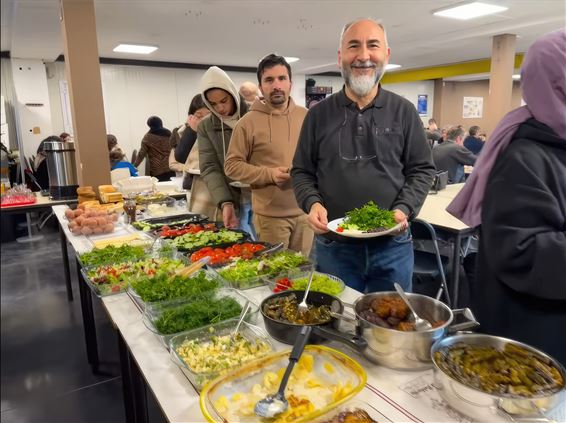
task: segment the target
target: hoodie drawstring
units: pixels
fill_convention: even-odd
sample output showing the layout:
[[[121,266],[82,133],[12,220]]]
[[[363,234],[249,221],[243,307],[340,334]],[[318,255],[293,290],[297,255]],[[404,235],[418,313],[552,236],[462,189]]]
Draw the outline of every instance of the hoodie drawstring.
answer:
[[[221,129],[223,148],[223,155],[224,161],[226,158],[226,146],[224,134],[224,129],[223,120],[224,119],[220,118],[221,124]]]

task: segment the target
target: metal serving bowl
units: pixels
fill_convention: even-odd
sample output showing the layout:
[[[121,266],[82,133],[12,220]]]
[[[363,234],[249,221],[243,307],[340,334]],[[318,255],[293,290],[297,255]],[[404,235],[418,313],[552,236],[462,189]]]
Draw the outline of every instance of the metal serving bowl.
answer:
[[[560,372],[564,380],[566,380],[566,371],[560,363],[546,354],[528,345],[509,339],[495,336],[480,334],[463,334],[448,337],[438,341],[431,347],[431,355],[434,366],[434,374],[435,382],[442,397],[454,408],[462,413],[483,421],[493,421],[494,415],[505,415],[513,421],[517,417],[539,417],[538,421],[545,421],[544,414],[556,406],[564,394],[564,387],[556,391],[540,396],[528,397],[511,397],[504,395],[490,394],[475,388],[465,385],[446,373],[434,360],[434,354],[441,349],[459,343],[471,345],[490,346],[502,351],[506,344],[512,344],[523,348],[538,356],[541,360],[556,367]]]
[[[433,323],[441,320],[446,323],[430,330],[405,332],[382,327],[372,323],[361,317],[360,313],[369,308],[370,303],[376,298],[392,296],[397,297],[397,292],[380,292],[363,295],[355,301],[354,308],[356,316],[360,321],[358,328],[359,334],[367,341],[368,347],[364,355],[371,360],[386,367],[399,370],[424,370],[432,367],[430,349],[434,342],[445,337],[448,333],[471,328],[478,325],[471,311],[467,308],[463,309],[452,310],[445,304],[438,300],[421,294],[406,293],[417,314]],[[462,315],[469,321],[453,325],[455,315]]]

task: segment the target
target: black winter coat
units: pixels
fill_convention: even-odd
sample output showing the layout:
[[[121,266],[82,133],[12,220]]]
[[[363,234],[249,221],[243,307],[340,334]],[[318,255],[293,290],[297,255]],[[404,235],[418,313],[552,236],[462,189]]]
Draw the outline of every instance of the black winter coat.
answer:
[[[476,281],[472,293],[475,312],[484,332],[514,339],[534,346],[553,356],[566,365],[566,337],[563,332],[566,327],[566,140],[557,136],[552,129],[534,119],[530,119],[521,125],[515,134],[511,143],[498,158],[491,172],[483,203]]]

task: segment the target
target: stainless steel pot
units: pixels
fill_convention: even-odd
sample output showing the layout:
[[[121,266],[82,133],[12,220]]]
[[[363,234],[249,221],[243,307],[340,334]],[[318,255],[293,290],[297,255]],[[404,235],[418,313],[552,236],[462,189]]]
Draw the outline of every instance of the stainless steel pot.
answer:
[[[440,395],[454,408],[462,413],[481,421],[493,421],[493,415],[504,415],[512,421],[524,419],[531,421],[550,421],[543,415],[566,399],[562,397],[566,394],[563,388],[559,391],[542,396],[527,398],[520,398],[489,394],[480,390],[464,385],[443,371],[433,359],[435,383],[439,390]],[[566,371],[562,365],[551,357],[540,351],[530,346],[513,340],[495,336],[480,334],[463,334],[448,337],[436,342],[431,349],[431,358],[439,349],[459,343],[465,343],[471,345],[491,346],[502,350],[506,344],[510,343],[528,350],[555,367],[561,372],[562,377],[566,381]]]
[[[404,332],[379,326],[372,323],[361,317],[360,313],[368,309],[371,302],[377,298],[389,296],[397,296],[397,292],[381,292],[366,294],[360,297],[354,302],[353,306],[358,323],[355,336],[351,336],[325,329],[319,328],[315,331],[328,338],[342,342],[354,348],[368,360],[392,369],[401,370],[426,370],[433,366],[430,354],[430,350],[433,343],[450,333],[471,328],[479,325],[469,308],[452,310],[442,302],[428,296],[411,293],[407,294],[417,314],[433,323],[441,320],[445,322],[442,326],[425,331]],[[461,315],[466,321],[453,325],[454,318]]]

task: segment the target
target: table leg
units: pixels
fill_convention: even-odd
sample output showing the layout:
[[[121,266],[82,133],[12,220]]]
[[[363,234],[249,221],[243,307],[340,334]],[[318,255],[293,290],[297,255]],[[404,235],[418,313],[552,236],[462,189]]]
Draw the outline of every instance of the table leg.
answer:
[[[62,256],[63,263],[67,295],[68,297],[68,301],[73,301],[73,295],[71,282],[70,269],[68,255],[67,240],[63,229],[59,223],[59,231],[61,244]]]
[[[135,404],[130,369],[130,360],[128,348],[119,331],[116,331],[118,342],[121,374],[122,378],[122,382],[124,405],[127,423],[135,422]]]
[[[460,254],[461,234],[458,232],[455,236],[453,248],[452,267],[452,273],[453,295],[453,307],[457,308],[458,304],[459,290],[459,282],[460,260]]]
[[[117,332],[123,388],[124,404],[126,416],[126,422],[147,423],[149,418],[147,403],[147,398],[146,383],[122,336],[118,330]]]
[[[97,340],[91,292],[84,281],[80,271],[81,267],[78,258],[76,263],[77,267],[77,273],[83,321],[88,362],[92,367],[93,373],[98,373],[99,362]]]

